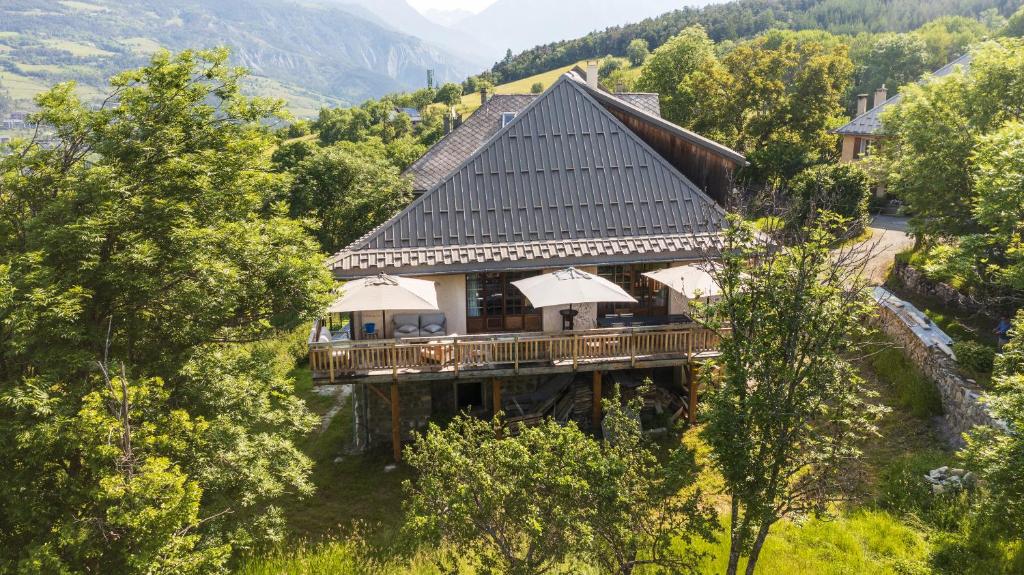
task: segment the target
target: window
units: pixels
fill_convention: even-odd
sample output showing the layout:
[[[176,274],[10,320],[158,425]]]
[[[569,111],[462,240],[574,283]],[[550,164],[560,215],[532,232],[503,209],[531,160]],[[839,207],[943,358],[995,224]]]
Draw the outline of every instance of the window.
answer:
[[[541,327],[541,312],[531,306],[523,293],[510,283],[536,274],[537,272],[494,272],[490,273],[467,274],[466,279],[467,300],[466,304],[467,316],[467,330],[471,333],[481,333],[511,331],[539,331]]]
[[[516,112],[503,112],[501,118],[502,121],[501,126],[504,127],[508,125],[516,116]]]
[[[856,159],[868,155],[871,145],[871,140],[864,138],[855,138],[854,143],[854,153],[853,157]]]
[[[667,264],[634,264],[628,265],[599,266],[598,275],[618,285],[637,300],[636,304],[626,303],[601,303],[598,307],[598,315],[603,316],[609,314],[632,313],[638,316],[663,316],[668,314],[668,297],[667,288],[642,274],[646,272],[667,267]]]

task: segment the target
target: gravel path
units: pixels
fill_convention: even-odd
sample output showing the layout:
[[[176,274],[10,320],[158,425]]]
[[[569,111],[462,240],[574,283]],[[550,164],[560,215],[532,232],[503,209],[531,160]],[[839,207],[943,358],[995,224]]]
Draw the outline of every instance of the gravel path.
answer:
[[[915,240],[908,234],[907,219],[902,217],[878,215],[874,217],[868,227],[873,235],[856,246],[856,250],[872,250],[871,258],[866,267],[865,273],[871,285],[879,285],[883,283],[896,254],[912,246]]]

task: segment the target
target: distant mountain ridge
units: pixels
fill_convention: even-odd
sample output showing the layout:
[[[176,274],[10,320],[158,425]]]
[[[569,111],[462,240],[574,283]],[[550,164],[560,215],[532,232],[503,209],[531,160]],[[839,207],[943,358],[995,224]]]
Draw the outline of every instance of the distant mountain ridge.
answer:
[[[339,2],[272,0],[78,0],[4,0],[0,5],[0,79],[6,86],[47,85],[70,78],[99,90],[109,75],[145,62],[148,53],[161,47],[176,50],[226,45],[232,49],[234,61],[249,68],[256,77],[256,91],[303,101],[308,114],[323,104],[350,104],[391,92],[424,87],[427,69],[434,69],[436,82],[460,81],[477,66],[430,43],[376,22]]]
[[[563,39],[575,38],[597,30],[602,30],[610,26],[636,22],[686,6],[702,6],[715,0],[498,0],[479,13],[463,19],[455,24],[456,29],[475,36],[482,42],[499,49],[493,56],[499,58],[508,48],[514,52]]]

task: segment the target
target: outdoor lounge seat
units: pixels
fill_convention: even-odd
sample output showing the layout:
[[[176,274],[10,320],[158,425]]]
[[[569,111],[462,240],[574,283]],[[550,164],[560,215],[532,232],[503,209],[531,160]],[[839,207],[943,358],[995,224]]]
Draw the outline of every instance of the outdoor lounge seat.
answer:
[[[447,334],[446,325],[446,316],[442,313],[420,314],[419,319],[420,333],[421,337],[435,337]]]
[[[415,314],[397,314],[392,318],[393,326],[393,332],[396,338],[401,338],[420,337],[419,316]]]

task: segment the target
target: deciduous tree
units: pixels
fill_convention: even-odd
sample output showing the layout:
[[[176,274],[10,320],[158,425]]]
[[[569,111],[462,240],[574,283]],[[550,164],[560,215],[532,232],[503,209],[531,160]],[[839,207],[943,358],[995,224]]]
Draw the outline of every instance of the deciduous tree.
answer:
[[[721,356],[704,370],[707,387],[702,414],[706,423],[701,432],[711,447],[712,464],[722,474],[730,500],[730,551],[727,574],[737,573],[742,558],[747,560],[746,574],[753,573],[771,526],[785,516],[828,512],[828,504],[844,494],[844,466],[858,456],[857,441],[872,431],[871,408],[864,403],[865,390],[859,376],[842,355],[864,330],[861,322],[870,309],[856,279],[862,265],[828,249],[835,239],[831,231],[844,225],[823,214],[792,247],[777,247],[764,240],[750,225],[734,217],[714,275],[722,291],[720,300],[698,310],[699,321],[714,329],[727,325],[732,329],[721,345]],[[720,368],[722,376],[712,385],[711,374]]]
[[[21,142],[0,164],[0,442],[5,446],[0,467],[0,570],[17,567],[42,572],[189,573],[219,567],[230,552],[280,537],[282,522],[274,503],[286,493],[309,493],[309,462],[293,444],[313,424],[269,341],[315,317],[326,301],[330,281],[317,245],[275,202],[287,180],[269,169],[273,136],[261,123],[275,116],[281,104],[240,95],[241,70],[228,66],[226,50],[175,54],[158,53],[147,66],[112,78],[113,92],[101,108],[81,104],[72,85],[60,85],[39,97],[36,121],[54,131],[57,144],[50,149],[35,141]],[[99,365],[125,366],[105,376]]]

